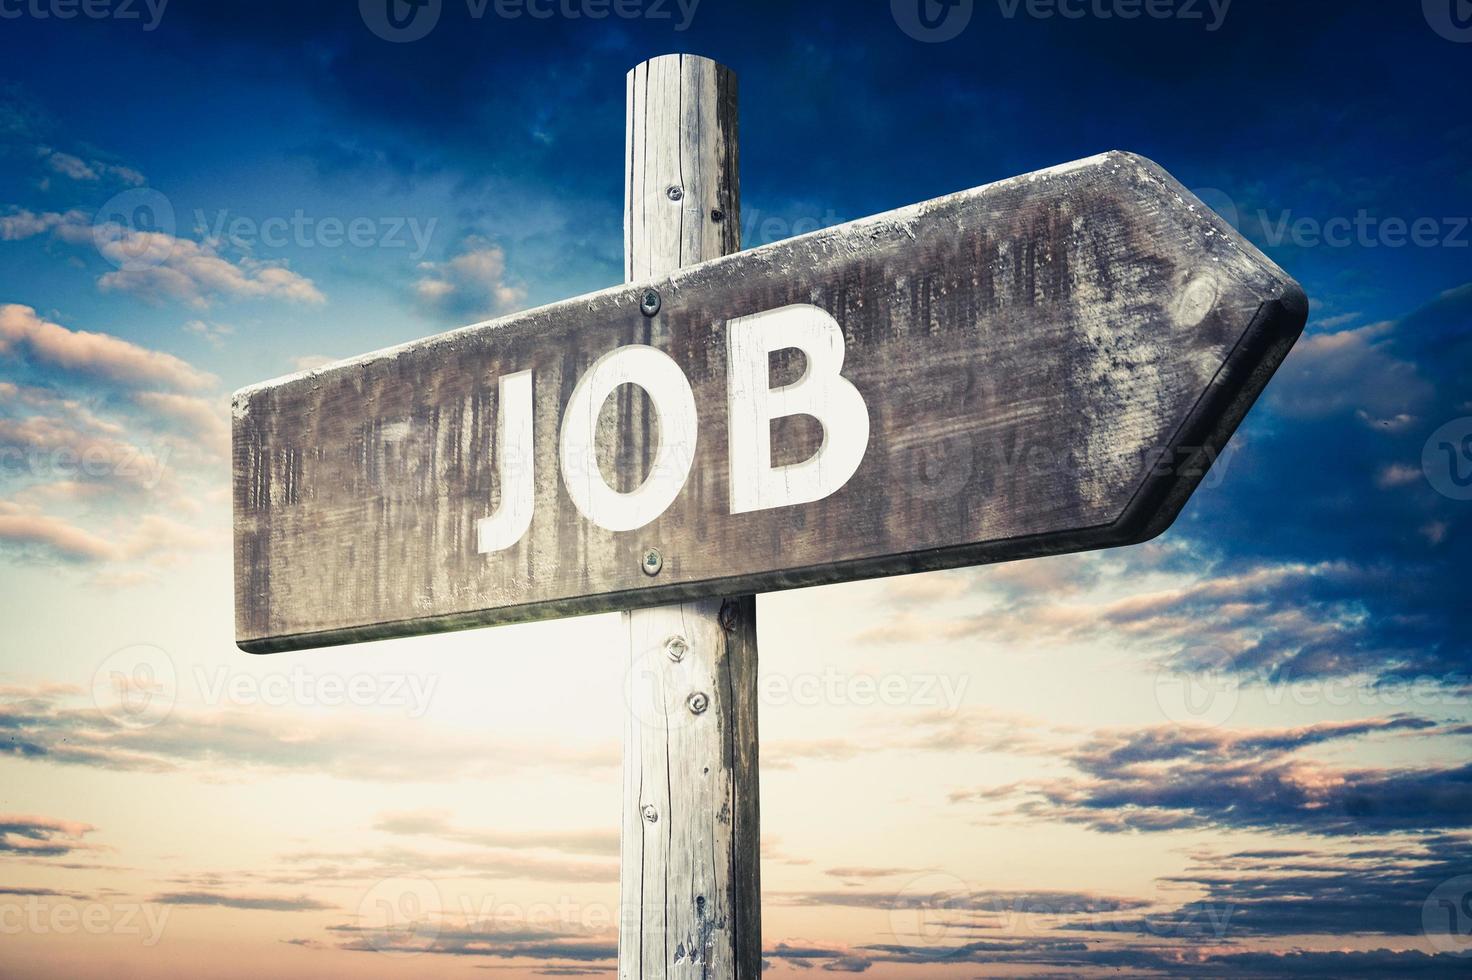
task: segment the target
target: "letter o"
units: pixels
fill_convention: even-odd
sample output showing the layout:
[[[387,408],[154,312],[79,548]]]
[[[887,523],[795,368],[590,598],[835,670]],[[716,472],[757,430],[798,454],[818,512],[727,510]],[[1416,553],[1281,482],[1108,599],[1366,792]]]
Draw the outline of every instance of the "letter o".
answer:
[[[681,493],[694,461],[698,424],[694,394],[685,375],[673,358],[651,346],[636,345],[619,348],[598,359],[574,388],[563,418],[560,437],[560,462],[564,484],[572,501],[588,521],[613,532],[636,530],[656,520]],[[640,487],[629,493],[619,493],[605,482],[598,466],[595,433],[598,417],[608,396],[623,384],[634,384],[646,392],[658,420],[658,449],[648,476]]]

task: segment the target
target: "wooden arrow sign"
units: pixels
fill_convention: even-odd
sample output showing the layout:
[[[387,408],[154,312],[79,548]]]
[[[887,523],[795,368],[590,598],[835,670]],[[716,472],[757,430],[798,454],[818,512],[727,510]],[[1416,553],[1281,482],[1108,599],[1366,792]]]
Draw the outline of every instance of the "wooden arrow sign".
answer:
[[[233,451],[238,644],[251,653],[313,647],[1138,543],[1167,528],[1303,328],[1308,304],[1299,286],[1153,162],[1114,152],[691,267],[659,281],[608,290],[240,391],[235,398]]]

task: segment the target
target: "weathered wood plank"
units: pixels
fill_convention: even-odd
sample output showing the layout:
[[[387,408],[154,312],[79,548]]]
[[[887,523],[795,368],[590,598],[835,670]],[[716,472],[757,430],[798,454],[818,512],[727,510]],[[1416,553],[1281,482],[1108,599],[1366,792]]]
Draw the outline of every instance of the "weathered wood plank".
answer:
[[[625,613],[627,714],[624,737],[619,980],[756,980],[761,971],[757,742],[757,663],[755,598],[691,601]],[[701,57],[668,56],[638,65],[628,76],[629,146],[626,204],[626,251],[629,278],[646,278],[739,249],[739,200],[735,77],[726,68]],[[627,466],[647,471],[649,425],[640,413],[639,424],[617,434],[641,452]],[[620,423],[630,420],[635,402],[621,404]]]
[[[654,277],[662,306],[652,318],[639,311],[645,285],[619,287],[245,390],[236,396],[234,431],[238,641],[247,650],[263,652],[599,611],[1126,544],[1167,528],[1205,471],[1200,459],[1218,452],[1302,329],[1307,306],[1299,286],[1153,163],[1129,154],[1111,153]],[[837,492],[801,505],[732,513],[729,321],[796,304],[830,315],[842,330],[842,376],[862,395],[870,428],[862,462]],[[672,360],[688,379],[698,426],[687,476],[661,517],[635,530],[609,530],[587,521],[570,494],[595,485],[589,472],[562,477],[559,427],[579,379],[603,356],[625,345],[648,345]],[[503,468],[515,481],[520,463],[498,448],[499,381],[528,370],[533,382],[533,514],[528,532],[505,550],[481,554],[476,521],[500,512]],[[641,449],[615,455],[615,490],[641,485],[632,465],[661,461],[660,420],[625,385],[598,427],[605,437],[622,434]],[[802,457],[786,441],[816,443],[809,419],[774,424],[778,464]],[[641,558],[652,547],[663,555],[659,575],[645,575]],[[791,357],[778,359],[779,384],[791,380]]]

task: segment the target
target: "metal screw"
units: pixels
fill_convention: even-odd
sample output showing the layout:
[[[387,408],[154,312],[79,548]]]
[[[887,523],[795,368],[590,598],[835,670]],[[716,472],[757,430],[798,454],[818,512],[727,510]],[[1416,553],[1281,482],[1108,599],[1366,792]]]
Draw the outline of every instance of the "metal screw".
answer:
[[[662,301],[659,293],[653,289],[648,289],[642,294],[640,306],[641,311],[645,316],[650,317],[655,316],[660,310],[662,305]]]
[[[725,217],[725,212],[718,208],[711,211],[711,217],[712,221],[718,223],[724,221]]]
[[[646,804],[641,809],[642,816],[645,821],[652,824],[657,822],[658,818],[658,812],[655,806],[651,804]]]
[[[646,575],[653,577],[659,574],[663,566],[663,558],[658,548],[650,548],[644,553],[641,564],[641,568]]]
[[[682,661],[689,649],[688,643],[683,636],[673,635],[666,639],[664,646],[670,660],[677,663]]]
[[[682,200],[684,196],[684,192],[682,188],[678,186],[670,186],[667,190],[667,197],[672,201],[677,202]]]
[[[695,692],[690,695],[687,700],[687,706],[692,713],[698,715],[704,713],[709,706],[709,696],[702,692]]]

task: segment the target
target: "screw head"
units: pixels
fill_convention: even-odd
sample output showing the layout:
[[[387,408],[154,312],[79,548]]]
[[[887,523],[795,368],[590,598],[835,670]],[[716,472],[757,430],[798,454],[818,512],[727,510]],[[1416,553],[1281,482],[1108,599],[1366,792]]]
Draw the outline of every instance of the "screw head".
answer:
[[[677,663],[682,661],[689,649],[688,641],[682,636],[672,635],[665,640],[664,647],[670,660]]]
[[[657,314],[661,310],[662,302],[660,295],[657,290],[652,289],[648,289],[641,295],[640,306],[641,311],[646,317],[651,317]]]
[[[682,200],[684,196],[684,192],[682,188],[676,185],[673,185],[667,188],[667,197],[672,201],[677,202]]]
[[[687,706],[692,713],[698,715],[703,713],[709,708],[709,696],[702,692],[694,692],[687,699]]]
[[[655,806],[651,804],[646,804],[640,809],[644,820],[651,824],[656,823],[658,819],[658,812]]]
[[[650,548],[645,551],[641,561],[641,567],[644,573],[651,577],[656,576],[661,572],[663,565],[662,553],[656,548]]]

